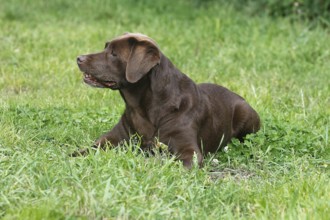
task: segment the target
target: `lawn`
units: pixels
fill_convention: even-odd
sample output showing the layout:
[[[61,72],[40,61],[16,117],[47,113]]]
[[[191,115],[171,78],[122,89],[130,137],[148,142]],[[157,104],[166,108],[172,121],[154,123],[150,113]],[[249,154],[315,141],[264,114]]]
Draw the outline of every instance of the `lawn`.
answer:
[[[261,14],[254,16],[246,12],[236,10],[229,4],[222,4],[210,1],[166,0],[155,1],[111,0],[82,1],[0,0],[0,217],[4,219],[328,219],[330,211],[330,160],[329,137],[330,105],[330,33],[328,28],[301,21],[293,21],[289,18],[273,18]],[[125,106],[118,92],[88,87],[82,81],[82,75],[77,68],[76,59],[78,55],[102,50],[106,41],[125,32],[138,32],[146,34],[157,41],[161,49],[181,71],[185,73],[196,82],[210,82],[220,84],[241,95],[254,107],[261,116],[262,128],[257,134],[249,135],[243,143],[233,140],[226,150],[205,158],[205,165],[202,169],[194,168],[188,171],[177,161],[166,153],[149,157],[140,152],[136,143],[132,141],[119,148],[97,152],[86,157],[71,158],[67,155],[76,149],[90,146],[97,137],[111,128],[118,120]]]

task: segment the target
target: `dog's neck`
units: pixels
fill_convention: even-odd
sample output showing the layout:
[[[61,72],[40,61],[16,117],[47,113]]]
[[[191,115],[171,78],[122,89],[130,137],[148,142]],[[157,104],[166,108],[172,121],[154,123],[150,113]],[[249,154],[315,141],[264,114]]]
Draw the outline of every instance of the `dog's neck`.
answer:
[[[161,57],[160,64],[156,65],[152,70],[149,76],[150,78],[151,85],[151,89],[155,95],[159,96],[160,97],[164,100],[164,99],[173,97],[173,95],[180,91],[180,84],[181,84],[183,80],[191,80],[188,78],[175,67],[172,63],[165,55],[161,54]]]
[[[183,107],[182,102],[185,98],[184,104],[188,99],[183,97],[192,96],[191,92],[196,90],[192,89],[186,90],[185,87],[195,87],[195,84],[185,75],[178,70],[165,55],[161,54],[161,59],[160,63],[154,67],[140,80],[136,83],[130,85],[120,90],[120,93],[126,104],[126,110],[136,112],[152,121],[155,115],[159,116],[170,113]],[[188,90],[190,94],[183,94]],[[149,109],[153,109],[153,112],[149,112]],[[152,107],[151,105],[159,107]],[[166,109],[163,108],[167,105]]]
[[[150,94],[149,89],[150,91],[150,81],[148,77],[143,77],[142,79],[137,82],[133,84],[126,85],[124,89],[120,89],[120,93],[122,97],[125,102],[127,108],[138,108],[139,106],[144,104],[143,102],[146,97]]]

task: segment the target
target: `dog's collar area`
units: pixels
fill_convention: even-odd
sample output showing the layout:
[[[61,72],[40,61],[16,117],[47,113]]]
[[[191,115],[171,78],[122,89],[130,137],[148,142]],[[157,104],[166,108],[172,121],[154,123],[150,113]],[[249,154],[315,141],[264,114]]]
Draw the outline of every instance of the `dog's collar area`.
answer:
[[[97,79],[89,74],[85,73],[84,74],[84,82],[89,85],[94,87],[103,88],[107,88],[116,89],[118,87],[117,82],[113,81],[102,81]]]

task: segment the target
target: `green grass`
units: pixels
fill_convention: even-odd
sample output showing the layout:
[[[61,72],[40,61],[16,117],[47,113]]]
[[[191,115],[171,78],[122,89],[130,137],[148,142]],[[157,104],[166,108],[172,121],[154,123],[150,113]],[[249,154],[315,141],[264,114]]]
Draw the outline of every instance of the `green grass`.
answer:
[[[220,219],[328,219],[330,211],[330,152],[329,148],[330,88],[330,55],[329,30],[317,27],[310,28],[308,23],[291,23],[289,19],[272,19],[266,16],[253,17],[235,10],[229,5],[184,1],[106,1],[82,1],[0,0],[0,218],[7,219]],[[257,134],[248,136],[244,144],[236,141],[229,145],[227,151],[206,157],[205,168],[188,170],[168,155],[144,156],[133,142],[114,150],[102,151],[80,158],[69,158],[68,154],[78,148],[88,147],[99,135],[108,130],[118,121],[124,107],[123,102],[116,91],[88,88],[82,81],[82,76],[74,62],[77,55],[102,50],[105,41],[125,32],[141,32],[155,39],[164,53],[184,72],[197,82],[211,82],[223,85],[243,96],[259,113],[263,122],[261,130]]]

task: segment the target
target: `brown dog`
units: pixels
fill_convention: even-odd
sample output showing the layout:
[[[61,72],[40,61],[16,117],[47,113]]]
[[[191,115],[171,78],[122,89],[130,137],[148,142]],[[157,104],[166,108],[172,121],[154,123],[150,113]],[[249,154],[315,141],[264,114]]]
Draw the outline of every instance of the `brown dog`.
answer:
[[[107,88],[119,91],[126,105],[126,109],[117,125],[110,131],[99,138],[95,143],[95,147],[102,147],[107,143],[116,146],[123,141],[129,140],[130,135],[137,134],[142,137],[141,149],[148,149],[153,146],[155,138],[169,146],[170,151],[183,161],[184,166],[191,167],[194,153],[196,153],[199,165],[202,164],[203,157],[202,153],[215,152],[223,146],[227,144],[230,139],[234,137],[241,140],[247,134],[258,131],[260,127],[260,121],[258,115],[243,98],[223,87],[213,84],[203,84],[197,85],[189,78],[178,70],[160,50],[155,41],[145,35],[128,33],[118,37],[106,44],[103,52],[79,56],[77,62],[80,69],[84,74],[84,82],[94,87]],[[81,155],[86,151],[82,150]]]

